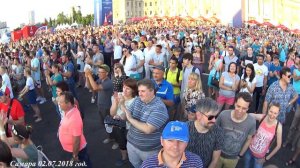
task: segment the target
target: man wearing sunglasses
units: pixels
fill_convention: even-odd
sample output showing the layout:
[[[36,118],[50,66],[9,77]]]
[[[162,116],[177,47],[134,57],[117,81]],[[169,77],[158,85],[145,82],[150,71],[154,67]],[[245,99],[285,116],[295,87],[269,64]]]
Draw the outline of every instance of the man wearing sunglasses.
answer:
[[[268,104],[273,103],[279,103],[281,108],[280,109],[280,113],[278,117],[278,119],[281,123],[285,123],[286,115],[286,113],[290,112],[291,108],[292,108],[294,103],[298,100],[298,95],[294,88],[290,83],[292,76],[291,70],[287,67],[283,67],[280,72],[280,79],[272,84],[269,88],[267,92],[265,100],[263,106],[263,114],[266,114],[268,106]]]
[[[235,108],[232,110],[225,110],[221,112],[219,116],[216,123],[223,129],[224,135],[224,140],[223,145],[221,149],[221,156],[219,159],[216,168],[235,168],[239,160],[244,154],[248,148],[251,141],[252,137],[255,133],[256,129],[256,123],[255,119],[251,116],[247,114],[249,106],[252,101],[252,97],[249,93],[245,92],[241,92],[237,94],[235,102]]]
[[[203,162],[204,167],[215,168],[221,153],[221,149],[223,142],[224,136],[222,130],[219,126],[215,124],[218,113],[218,107],[217,102],[210,98],[206,98],[204,99],[200,99],[196,104],[196,121],[190,121],[187,123],[189,128],[190,139],[187,148],[187,150],[196,154],[199,155]]]

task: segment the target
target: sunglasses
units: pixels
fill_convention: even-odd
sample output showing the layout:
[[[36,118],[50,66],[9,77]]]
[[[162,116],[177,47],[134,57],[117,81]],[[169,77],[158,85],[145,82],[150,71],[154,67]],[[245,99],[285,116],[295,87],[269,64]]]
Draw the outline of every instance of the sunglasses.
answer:
[[[207,115],[203,113],[202,113],[206,118],[207,116],[208,121],[209,120],[217,119],[218,115]]]
[[[289,75],[286,77],[291,78],[292,75]]]
[[[14,124],[12,127],[12,133],[16,136],[21,137],[19,138],[25,139],[22,135],[18,134],[18,132],[16,130]]]

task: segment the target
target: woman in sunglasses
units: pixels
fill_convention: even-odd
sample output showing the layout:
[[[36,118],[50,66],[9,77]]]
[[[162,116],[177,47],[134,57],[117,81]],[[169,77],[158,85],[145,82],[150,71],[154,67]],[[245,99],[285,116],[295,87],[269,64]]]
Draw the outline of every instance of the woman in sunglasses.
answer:
[[[135,74],[137,73],[136,66],[137,66],[135,57],[131,54],[127,48],[123,48],[123,55],[120,61],[120,62],[124,67],[124,69],[126,76],[130,76],[131,74]]]
[[[31,164],[36,163],[37,165],[38,157],[38,151],[35,145],[30,138],[32,127],[30,126],[26,126],[18,124],[12,126],[12,137],[8,138],[6,136],[4,126],[5,125],[7,121],[7,116],[6,118],[5,114],[0,114],[0,137],[1,141],[5,142],[10,146],[12,155],[19,163],[24,163],[24,166],[26,163]]]

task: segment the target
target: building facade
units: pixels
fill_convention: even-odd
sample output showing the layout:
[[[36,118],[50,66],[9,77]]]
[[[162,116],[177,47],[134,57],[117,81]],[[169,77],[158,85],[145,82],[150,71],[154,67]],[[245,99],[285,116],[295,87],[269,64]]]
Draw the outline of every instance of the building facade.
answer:
[[[274,25],[283,24],[288,27],[293,29],[296,28],[300,28],[300,17],[299,13],[300,9],[300,1],[298,0],[245,0],[243,6],[242,4],[243,17],[244,21],[252,20],[256,20],[262,23],[263,22],[268,21],[274,24]]]
[[[120,23],[124,23],[132,18],[139,17],[143,17],[144,15],[144,1],[142,0],[113,0],[113,17],[114,15],[113,22],[115,24]]]
[[[300,10],[300,0],[113,0],[114,23],[121,21],[125,22],[131,18],[145,16],[151,17],[156,16],[181,16],[183,17],[188,16],[195,17],[203,16],[207,18],[213,17],[219,18],[224,25],[241,26],[245,22],[252,20],[256,20],[260,22],[264,22],[267,21],[273,23],[274,25],[283,24],[292,29],[296,28],[300,28],[300,15],[298,14]]]

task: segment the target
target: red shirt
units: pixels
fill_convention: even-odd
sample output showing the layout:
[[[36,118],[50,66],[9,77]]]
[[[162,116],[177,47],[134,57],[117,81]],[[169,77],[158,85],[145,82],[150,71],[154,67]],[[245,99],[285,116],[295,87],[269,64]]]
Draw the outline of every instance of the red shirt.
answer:
[[[13,120],[18,120],[20,118],[25,116],[25,114],[23,108],[21,104],[18,100],[14,99],[13,100],[12,106],[11,108],[10,115]],[[1,103],[0,104],[0,109],[1,113],[3,110],[6,114],[8,112],[8,108],[10,104],[11,99],[7,104]]]

